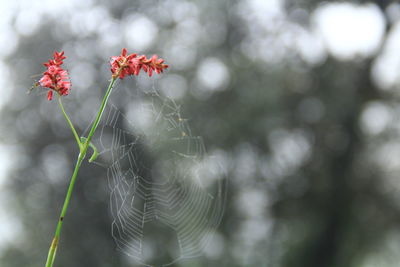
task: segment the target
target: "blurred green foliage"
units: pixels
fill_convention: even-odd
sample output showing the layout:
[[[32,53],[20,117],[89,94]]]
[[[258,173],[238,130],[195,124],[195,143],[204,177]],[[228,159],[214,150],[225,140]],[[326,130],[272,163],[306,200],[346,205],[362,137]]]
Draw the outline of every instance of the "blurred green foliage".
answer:
[[[383,48],[370,57],[339,60],[329,54],[313,63],[306,60],[289,44],[265,42],[263,47],[257,44],[264,36],[276,41],[294,25],[308,29],[311,25],[309,14],[320,5],[320,1],[285,1],[280,10],[286,14],[307,14],[288,24],[289,18],[267,20],[271,25],[258,24],[257,17],[245,7],[252,1],[196,1],[170,0],[169,1],[90,1],[80,4],[73,1],[63,12],[39,13],[38,29],[32,34],[18,33],[18,15],[31,7],[22,3],[11,11],[10,27],[18,36],[18,44],[13,52],[3,57],[8,69],[9,100],[1,110],[1,141],[10,146],[9,157],[14,163],[2,192],[7,208],[7,219],[16,233],[15,238],[1,245],[0,266],[43,266],[73,165],[77,150],[55,102],[47,102],[44,92],[37,90],[30,95],[24,95],[33,82],[31,75],[43,71],[41,65],[54,50],[65,50],[68,56],[65,65],[70,70],[73,88],[66,100],[66,108],[81,131],[86,128],[98,106],[109,76],[108,59],[126,46],[130,49],[139,48],[139,53],[159,53],[172,67],[153,85],[158,89],[176,90],[183,116],[188,119],[194,133],[203,137],[208,152],[221,154],[226,160],[229,183],[226,211],[216,237],[216,249],[198,258],[180,261],[172,266],[272,266],[289,267],[396,266],[400,247],[400,216],[398,170],[393,149],[398,148],[399,127],[391,124],[376,134],[364,129],[370,120],[381,120],[365,113],[370,106],[391,110],[391,117],[398,118],[399,111],[396,91],[381,90],[371,79],[372,66]],[[108,209],[108,191],[104,169],[91,164],[83,164],[65,223],[55,266],[137,266],[135,262],[116,250],[110,231],[111,218]],[[143,88],[154,86],[143,77],[135,81],[126,79],[122,83],[132,83]],[[375,1],[382,12],[386,12],[389,2]],[[394,25],[388,20],[384,41]]]

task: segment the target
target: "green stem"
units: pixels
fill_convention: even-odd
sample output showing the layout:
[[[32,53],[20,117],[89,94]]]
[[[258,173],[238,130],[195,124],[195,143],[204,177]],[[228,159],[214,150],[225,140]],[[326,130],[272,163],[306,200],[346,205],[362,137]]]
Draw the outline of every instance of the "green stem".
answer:
[[[58,94],[58,102],[61,110],[71,129],[78,145],[80,149],[82,144],[76,130],[75,130],[74,126],[71,121],[69,117],[65,111],[62,102],[61,95]]]
[[[87,137],[87,139],[84,145],[84,146],[87,150],[88,145],[89,146],[91,139],[97,128],[103,113],[106,105],[108,101],[110,95],[112,91],[113,86],[117,78],[112,78],[106,92],[101,104],[100,109],[95,120],[89,133]]]
[[[87,151],[90,144],[90,141],[97,128],[103,113],[112,90],[114,84],[117,78],[112,78],[108,87],[105,95],[102,101],[99,111],[90,131],[84,143],[81,142],[70,120],[66,114],[61,101],[59,97],[59,102],[61,109],[69,124],[80,147],[80,151],[75,167],[68,189],[57,225],[54,237],[49,250],[48,256],[45,267],[52,267],[54,262],[60,236],[64,218],[66,214],[69,204],[73,190],[77,177],[78,172],[83,161],[85,157]]]
[[[79,169],[83,160],[85,156],[84,154],[80,153],[70,182],[65,200],[63,206],[58,222],[53,240],[49,250],[49,252],[45,267],[49,267],[53,266],[54,261],[56,252],[63,223],[64,218],[71,198],[72,193],[76,180]]]

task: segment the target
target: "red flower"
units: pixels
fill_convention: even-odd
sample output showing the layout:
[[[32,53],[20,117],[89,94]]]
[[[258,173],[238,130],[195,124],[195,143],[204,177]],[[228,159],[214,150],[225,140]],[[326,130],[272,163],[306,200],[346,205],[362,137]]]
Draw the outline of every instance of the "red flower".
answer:
[[[71,87],[71,82],[69,81],[68,72],[61,67],[63,61],[66,57],[64,55],[64,51],[60,52],[54,52],[53,59],[51,59],[47,62],[42,65],[47,66],[47,70],[43,73],[43,77],[39,80],[39,84],[43,87],[50,89],[47,96],[48,100],[51,100],[53,95],[53,91],[55,91],[61,95],[68,95],[69,91]]]
[[[162,73],[164,68],[166,68],[169,66],[165,64],[163,64],[164,60],[160,58],[159,59],[157,55],[154,55],[150,58],[152,59],[146,59],[144,63],[147,68],[147,71],[145,68],[144,71],[149,73],[148,74],[151,78],[153,71],[154,71],[158,74]]]
[[[138,56],[134,53],[127,56],[127,49],[123,48],[120,56],[112,56],[110,62],[111,66],[111,70],[113,78],[118,77],[122,79],[126,76],[135,75],[139,75],[141,69],[147,73],[151,77],[154,70],[158,74],[162,73],[164,69],[168,68],[168,64],[164,64],[164,60],[156,56],[158,55],[153,55],[152,58],[148,59],[144,55]]]

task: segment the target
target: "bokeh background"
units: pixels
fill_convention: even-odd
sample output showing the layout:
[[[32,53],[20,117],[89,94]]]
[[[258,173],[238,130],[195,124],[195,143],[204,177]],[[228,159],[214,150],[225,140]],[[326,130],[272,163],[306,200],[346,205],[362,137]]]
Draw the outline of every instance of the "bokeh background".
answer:
[[[48,102],[44,91],[39,90],[26,94],[35,79],[30,76],[43,72],[43,63],[54,50],[65,50],[68,57],[64,66],[70,71],[73,89],[65,99],[66,108],[81,131],[88,125],[86,120],[97,108],[110,76],[108,61],[110,56],[117,55],[122,47],[147,55],[158,53],[172,66],[162,77],[149,79],[144,75],[129,81],[143,87],[150,86],[167,91],[181,106],[181,114],[189,120],[193,132],[202,137],[208,152],[224,160],[229,182],[225,213],[212,244],[200,258],[178,262],[174,266],[185,266],[374,267],[395,267],[400,261],[400,6],[394,1],[238,0],[115,0],[12,1],[0,0],[0,266],[43,266],[77,152],[74,141],[55,101]],[[85,163],[81,171],[64,227],[55,266],[137,266],[116,248],[110,232],[107,183],[101,169]]]

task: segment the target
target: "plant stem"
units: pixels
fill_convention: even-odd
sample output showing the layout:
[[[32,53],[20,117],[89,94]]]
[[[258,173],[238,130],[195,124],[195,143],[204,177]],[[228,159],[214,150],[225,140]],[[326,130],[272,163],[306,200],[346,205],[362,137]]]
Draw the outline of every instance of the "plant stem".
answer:
[[[47,261],[45,267],[49,267],[53,266],[54,261],[58,243],[63,223],[64,218],[69,204],[72,193],[75,183],[79,169],[83,160],[85,156],[84,154],[80,153],[78,157],[72,177],[70,183],[61,213],[58,222],[53,240],[49,250]]]
[[[69,117],[65,111],[63,105],[61,97],[62,96],[58,94],[58,102],[61,110],[71,129],[79,147],[81,150],[81,144],[80,139],[78,135],[76,130],[75,130],[74,126],[71,121]]]
[[[106,92],[101,104],[100,109],[95,120],[89,133],[87,137],[87,139],[84,145],[85,148],[87,149],[91,140],[91,139],[97,128],[106,105],[110,95],[112,91],[113,86],[117,78],[112,78]]]
[[[112,78],[106,92],[101,104],[99,111],[86,140],[83,145],[79,138],[72,123],[68,117],[59,98],[59,102],[61,109],[69,124],[79,145],[80,151],[75,167],[68,189],[57,225],[54,237],[49,250],[48,256],[45,267],[52,267],[54,262],[63,223],[64,218],[66,214],[74,187],[80,167],[86,155],[86,153],[90,144],[90,141],[95,132],[97,128],[103,113],[112,90],[114,84],[117,78]]]

